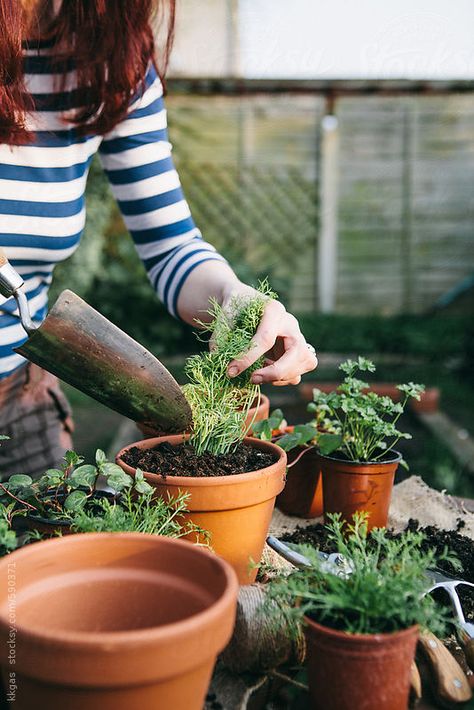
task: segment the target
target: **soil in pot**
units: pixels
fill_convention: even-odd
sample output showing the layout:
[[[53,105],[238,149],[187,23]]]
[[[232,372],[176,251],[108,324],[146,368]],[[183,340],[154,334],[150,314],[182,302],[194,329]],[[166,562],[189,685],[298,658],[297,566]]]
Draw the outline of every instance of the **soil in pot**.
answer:
[[[144,440],[123,449],[115,459],[127,474],[134,476],[137,466],[143,471],[146,481],[155,487],[157,495],[166,498],[175,497],[179,491],[189,494],[188,509],[183,522],[190,521],[210,533],[210,544],[213,550],[232,565],[241,584],[251,584],[255,579],[257,571],[255,565],[260,561],[274,506],[276,496],[283,489],[286,469],[286,454],[281,448],[269,442],[248,438],[232,453],[224,457],[208,455],[197,457],[191,446],[183,442],[183,435]],[[196,542],[196,535],[189,537]],[[178,463],[183,455],[185,460]]]
[[[411,664],[414,658],[419,629],[415,626],[395,633],[370,635],[349,634],[322,626],[311,619],[307,619],[308,626],[306,632],[308,656],[307,660],[309,685],[312,702],[311,707],[317,710],[353,710],[358,707],[367,710],[406,710],[409,696]]]
[[[406,530],[421,530],[425,536],[425,540],[422,545],[422,549],[435,549],[437,553],[441,555],[446,547],[450,553],[457,556],[462,566],[462,571],[457,571],[448,560],[440,560],[437,564],[437,568],[449,575],[474,583],[474,541],[462,534],[462,522],[457,530],[446,531],[434,526],[420,527],[417,520],[409,519]],[[298,544],[309,544],[315,548],[329,553],[337,551],[335,543],[328,538],[328,530],[323,524],[317,523],[306,527],[298,527],[294,532],[285,534],[281,536],[282,541]],[[467,621],[474,623],[474,596],[470,588],[461,586],[457,588]],[[451,609],[449,601],[441,591],[437,598],[440,603]],[[393,537],[397,537],[397,533],[392,533]]]
[[[385,527],[387,523],[392,489],[395,475],[401,456],[398,452],[390,451],[377,462],[368,463],[351,461],[346,459],[326,456],[320,456],[323,485],[323,493],[324,513],[325,517],[330,513],[341,513],[344,520],[351,522],[355,511],[364,511],[368,513],[368,528]]]
[[[164,441],[152,449],[144,449],[134,446],[124,452],[122,458],[129,466],[160,475],[164,478],[168,476],[203,477],[226,476],[255,471],[271,466],[276,461],[276,456],[245,444],[238,445],[236,449],[227,455],[216,455],[206,452],[197,456],[193,447],[187,443],[174,445]]]
[[[71,535],[25,547],[0,561],[0,627],[1,661],[5,679],[12,669],[9,665],[7,641],[10,631],[8,588],[7,582],[14,569],[16,598],[15,615],[16,638],[15,655],[16,690],[15,705],[19,710],[38,708],[81,710],[139,710],[145,708],[172,708],[176,710],[201,710],[217,654],[228,643],[234,623],[237,589],[236,577],[229,566],[207,551],[187,543],[158,536],[132,533]]]

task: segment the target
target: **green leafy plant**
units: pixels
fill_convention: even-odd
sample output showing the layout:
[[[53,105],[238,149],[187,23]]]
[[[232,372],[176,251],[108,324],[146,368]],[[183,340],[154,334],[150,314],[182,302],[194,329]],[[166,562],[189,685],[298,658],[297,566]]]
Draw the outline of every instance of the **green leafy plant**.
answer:
[[[369,390],[369,384],[355,377],[357,371],[374,372],[376,368],[372,361],[359,357],[356,361],[348,360],[340,365],[340,369],[345,373],[345,378],[337,390],[327,394],[315,388],[312,402],[309,406],[310,411],[322,413],[338,424],[340,431],[336,436],[321,435],[318,440],[321,452],[326,455],[336,450],[351,461],[377,461],[383,457],[387,450],[392,450],[401,438],[410,439],[412,435],[398,431],[396,424],[404,410],[409,397],[419,400],[425,386],[412,383],[396,385],[402,394],[402,401],[394,402],[389,396],[381,396]]]
[[[329,537],[350,566],[351,572],[339,574],[330,573],[315,549],[308,545],[293,545],[312,562],[312,566],[298,569],[286,576],[279,576],[270,582],[263,610],[277,626],[282,626],[292,635],[298,634],[306,616],[328,627],[350,633],[366,634],[391,633],[418,624],[439,633],[443,632],[445,621],[431,596],[426,594],[431,584],[425,572],[440,559],[433,550],[423,551],[421,547],[424,535],[409,531],[392,538],[385,529],[373,529],[368,536],[366,514],[356,513],[351,524],[344,524],[339,514],[330,516]]]
[[[186,362],[185,371],[189,381],[183,389],[193,413],[193,425],[190,441],[198,455],[206,451],[216,455],[229,453],[246,435],[245,421],[254,401],[259,399],[260,387],[251,382],[251,374],[263,364],[263,357],[236,378],[230,378],[227,373],[227,367],[232,360],[248,352],[253,338],[269,299],[275,297],[266,283],[262,283],[255,297],[247,299],[235,297],[226,309],[214,301],[209,311],[210,323],[198,323],[204,330],[212,333],[212,350],[192,356]]]
[[[94,464],[83,464],[84,459],[73,451],[67,451],[64,457],[64,463],[60,469],[49,469],[38,479],[34,481],[30,476],[23,474],[13,474],[6,482],[0,483],[0,504],[14,503],[15,514],[27,514],[52,520],[67,518],[68,514],[82,508],[95,499],[99,475],[104,476],[109,486],[116,494],[132,485],[133,479],[129,476],[116,464],[108,461],[103,450],[97,450]],[[145,492],[146,481],[136,481],[138,492]]]
[[[313,413],[313,418],[307,423],[288,427],[287,422],[281,409],[274,410],[267,419],[255,422],[252,428],[254,436],[263,440],[272,441],[276,443],[287,452],[297,447],[305,447],[305,452],[317,447],[323,454],[334,441],[340,442],[339,434],[340,428],[338,424],[326,417],[324,407],[314,410],[310,403],[307,410]]]
[[[196,542],[208,544],[209,534],[193,523],[184,520],[183,516],[187,509],[187,503],[190,497],[190,493],[181,493],[176,497],[169,500],[154,497],[154,490],[151,486],[147,490],[148,484],[144,480],[142,472],[137,468],[136,476],[137,482],[134,487],[130,486],[123,490],[118,500],[100,499],[93,510],[82,508],[71,514],[71,528],[73,532],[135,532],[159,535],[175,538],[195,534]],[[137,495],[137,487],[144,491]]]
[[[11,524],[14,513],[13,511],[15,504],[11,503],[7,505],[0,503],[0,556],[3,556],[17,548],[18,544],[16,533],[11,528]]]

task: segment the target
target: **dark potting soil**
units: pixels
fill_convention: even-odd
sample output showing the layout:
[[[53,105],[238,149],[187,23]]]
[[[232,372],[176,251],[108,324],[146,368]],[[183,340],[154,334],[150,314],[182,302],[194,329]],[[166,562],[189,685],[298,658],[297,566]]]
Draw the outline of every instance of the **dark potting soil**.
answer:
[[[273,455],[243,443],[238,445],[236,449],[226,455],[216,455],[206,452],[198,456],[190,444],[180,444],[173,446],[166,441],[151,449],[143,450],[133,446],[123,454],[123,461],[134,468],[139,468],[145,472],[158,474],[165,478],[169,476],[204,477],[226,476],[255,471],[265,468],[273,464],[276,459]]]
[[[463,568],[457,571],[450,561],[440,560],[437,564],[437,569],[453,577],[474,583],[474,541],[460,533],[464,524],[461,520],[456,531],[450,531],[442,530],[435,526],[420,527],[418,520],[410,519],[405,530],[420,531],[426,536],[421,548],[426,550],[433,549],[440,555],[447,549],[449,553],[456,555]],[[325,526],[319,522],[304,528],[299,526],[293,533],[287,533],[281,537],[282,541],[298,544],[308,544],[316,548],[329,553],[337,551],[334,542],[328,539],[328,532]],[[474,622],[474,589],[460,585],[457,589],[466,619],[466,621]],[[437,600],[444,605],[450,605],[445,593],[441,591],[435,595]]]

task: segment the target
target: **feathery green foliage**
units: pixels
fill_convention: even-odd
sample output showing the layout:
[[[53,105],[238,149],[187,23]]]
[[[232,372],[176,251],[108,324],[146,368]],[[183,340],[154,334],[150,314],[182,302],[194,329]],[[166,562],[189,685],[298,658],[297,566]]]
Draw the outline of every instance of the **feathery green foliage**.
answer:
[[[129,487],[121,493],[119,500],[100,499],[93,510],[82,508],[71,515],[72,521],[71,528],[73,532],[83,533],[88,532],[136,532],[159,535],[175,538],[179,538],[189,534],[196,534],[196,541],[208,541],[209,534],[191,522],[184,521],[183,517],[187,510],[187,504],[190,494],[184,492],[169,500],[154,497],[154,489],[137,495],[136,488]]]
[[[259,324],[268,300],[277,297],[269,288],[267,283],[263,282],[259,288],[259,293],[254,297],[247,299],[235,297],[225,309],[214,300],[208,313],[211,318],[209,323],[198,322],[202,328],[212,333],[213,350],[189,357],[184,368],[189,381],[183,389],[192,410],[193,418],[193,428],[190,441],[199,455],[206,451],[216,455],[228,453],[246,434],[245,421],[253,402],[259,398],[260,387],[251,382],[251,374],[263,365],[263,358],[235,378],[230,378],[227,373],[228,364],[234,359],[247,353],[251,346],[251,342]]]
[[[425,573],[428,568],[434,567],[439,556],[433,550],[421,551],[422,533],[407,532],[392,540],[386,529],[375,529],[368,535],[366,514],[356,513],[352,525],[345,526],[339,514],[331,516],[330,535],[337,545],[337,550],[351,563],[352,573],[339,576],[327,572],[315,549],[308,545],[294,545],[296,549],[310,559],[314,566],[295,570],[287,576],[280,576],[270,582],[263,612],[270,616],[276,626],[283,628],[292,636],[298,634],[306,615],[325,626],[350,633],[366,634],[391,633],[418,624],[423,628],[429,627],[434,632],[442,633],[445,622],[431,595],[425,595],[431,584]]]

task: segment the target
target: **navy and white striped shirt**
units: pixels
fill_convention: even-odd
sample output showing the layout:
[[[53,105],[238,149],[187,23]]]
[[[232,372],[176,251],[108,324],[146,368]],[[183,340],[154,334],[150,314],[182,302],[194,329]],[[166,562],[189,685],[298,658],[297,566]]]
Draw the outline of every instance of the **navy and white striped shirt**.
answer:
[[[51,67],[51,47],[44,42],[39,48],[25,50],[25,82],[35,101],[35,110],[28,117],[27,127],[36,133],[34,142],[25,146],[0,145],[0,243],[13,266],[23,277],[33,321],[41,321],[46,315],[48,290],[55,265],[72,254],[78,245],[85,222],[85,186],[92,157],[98,152],[125,220],[152,284],[170,312],[175,316],[178,296],[183,283],[196,265],[210,259],[223,259],[212,246],[204,242],[193,221],[172,161],[161,83],[154,68],[149,69],[143,91],[132,101],[127,117],[107,135],[78,137],[76,129],[63,118],[80,103],[74,66]],[[24,359],[12,350],[27,338],[19,321],[15,300],[0,297],[0,380],[24,363]],[[66,74],[64,87],[59,80],[58,71]]]

